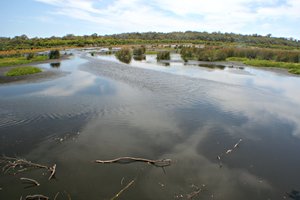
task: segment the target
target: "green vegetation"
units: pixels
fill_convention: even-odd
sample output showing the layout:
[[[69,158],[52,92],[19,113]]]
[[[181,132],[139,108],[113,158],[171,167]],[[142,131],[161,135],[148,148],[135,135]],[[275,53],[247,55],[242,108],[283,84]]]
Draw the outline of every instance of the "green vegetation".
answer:
[[[142,45],[143,46],[138,47],[134,47],[133,52],[133,56],[134,60],[142,60],[146,59],[145,53],[146,51],[146,47]]]
[[[248,58],[234,57],[229,57],[225,59],[227,60],[225,61],[235,61],[242,62],[250,60]]]
[[[109,35],[101,36],[96,34],[80,36],[76,36],[72,34],[69,34],[63,37],[35,38],[29,38],[25,35],[17,36],[12,38],[4,37],[0,37],[0,51],[2,51],[32,49],[67,47],[104,46],[143,44],[190,44],[194,45],[201,44],[211,46],[224,46],[222,45],[231,46],[252,46],[264,48],[291,49],[300,49],[300,41],[292,38],[279,38],[271,37],[271,35],[263,36],[255,34],[251,35],[245,35],[230,33],[225,33],[215,32],[211,33],[205,32],[197,32],[187,31],[185,32],[180,32],[160,33],[156,32],[136,33],[128,33]]]
[[[59,59],[60,58],[60,54],[59,50],[51,50],[49,53],[49,59]]]
[[[32,74],[38,73],[43,71],[39,68],[30,66],[25,66],[27,67],[17,67],[10,70],[4,75],[9,76],[18,76]]]
[[[127,63],[125,64],[129,64],[131,62],[132,56],[131,50],[128,48],[122,48],[120,51],[116,52],[115,57],[116,55],[116,58],[122,62]]]
[[[267,60],[252,59],[244,58],[240,58],[233,57],[225,59],[228,61],[237,61],[242,62],[247,65],[259,67],[266,67],[283,68],[289,70],[287,71],[293,74],[300,74],[300,63],[294,63],[282,62]]]
[[[0,67],[7,66],[19,65],[23,64],[27,64],[33,62],[38,62],[43,61],[48,59],[47,56],[37,56],[33,57],[33,58],[29,60],[25,57],[14,57],[0,58]]]
[[[170,52],[166,51],[161,51],[157,53],[157,60],[170,60]]]
[[[202,61],[220,61],[225,60],[229,57],[247,58],[252,59],[267,60],[271,60],[280,62],[284,62],[299,63],[300,61],[300,51],[292,50],[280,50],[276,49],[256,48],[251,47],[247,48],[219,47],[210,47],[204,48],[188,47],[184,47],[181,51],[181,57],[186,61],[190,59]]]
[[[144,54],[155,55],[159,52],[155,51],[146,51],[146,53]]]

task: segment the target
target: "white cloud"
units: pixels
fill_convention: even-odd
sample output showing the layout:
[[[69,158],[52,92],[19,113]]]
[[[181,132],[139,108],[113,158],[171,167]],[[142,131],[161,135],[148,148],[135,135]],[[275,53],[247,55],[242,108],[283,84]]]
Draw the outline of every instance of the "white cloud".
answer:
[[[117,0],[109,2],[102,0],[36,0],[36,1],[48,4],[56,7],[53,13],[67,16],[71,18],[83,20],[94,23],[99,24],[113,32],[151,31],[204,30],[208,31],[239,32],[243,33],[249,28],[249,24],[257,26],[251,30],[265,30],[265,24],[269,24],[272,29],[275,18],[277,20],[276,25],[280,22],[280,19],[293,20],[300,18],[300,2],[296,0],[288,0],[285,2],[270,0],[230,0],[225,2],[218,0],[203,0],[205,1],[191,0],[186,1],[178,0]],[[273,29],[280,34],[280,30]],[[285,23],[286,27],[289,24]]]

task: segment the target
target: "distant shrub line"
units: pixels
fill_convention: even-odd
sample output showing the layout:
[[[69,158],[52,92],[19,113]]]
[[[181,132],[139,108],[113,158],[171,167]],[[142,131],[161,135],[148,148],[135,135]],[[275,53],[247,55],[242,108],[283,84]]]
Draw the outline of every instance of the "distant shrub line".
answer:
[[[267,49],[259,48],[223,48],[217,47],[203,48],[189,47],[185,47],[181,49],[181,55],[182,59],[186,61],[188,60],[211,61],[220,61],[225,60],[230,57],[235,57],[252,59],[269,60],[280,62],[284,62],[299,63],[300,61],[300,51],[284,50]]]

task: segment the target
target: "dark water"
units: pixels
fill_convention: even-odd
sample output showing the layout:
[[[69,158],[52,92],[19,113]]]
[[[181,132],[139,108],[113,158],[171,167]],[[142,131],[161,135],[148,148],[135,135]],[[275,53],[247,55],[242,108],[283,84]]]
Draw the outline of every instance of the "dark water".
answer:
[[[61,192],[57,199],[68,199],[68,193],[73,200],[80,199],[111,199],[133,179],[135,183],[122,193],[118,199],[185,199],[200,188],[201,192],[192,198],[197,199],[299,199],[300,181],[300,94],[299,90],[300,78],[246,67],[244,70],[226,68],[222,70],[213,70],[175,62],[166,67],[162,64],[155,64],[151,55],[144,61],[134,61],[129,65],[120,64],[112,57],[100,57],[96,58],[85,56],[83,52],[75,52],[74,58],[61,62],[59,68],[44,64],[39,66],[53,70],[67,71],[69,75],[36,83],[5,85],[0,86],[0,154],[21,157],[31,161],[51,166],[56,162],[57,168],[56,179],[48,181],[49,174],[42,170],[36,170],[17,175],[0,174],[0,199],[19,199],[29,194],[43,194],[53,199],[56,193]],[[153,159],[172,159],[172,165],[163,169],[144,163],[116,164],[96,164],[91,161],[98,159],[111,159],[122,156],[129,156]],[[42,184],[38,187],[25,189],[19,177],[33,178]],[[233,147],[242,138],[240,145],[228,154],[224,153]],[[217,157],[221,156],[222,168]]]

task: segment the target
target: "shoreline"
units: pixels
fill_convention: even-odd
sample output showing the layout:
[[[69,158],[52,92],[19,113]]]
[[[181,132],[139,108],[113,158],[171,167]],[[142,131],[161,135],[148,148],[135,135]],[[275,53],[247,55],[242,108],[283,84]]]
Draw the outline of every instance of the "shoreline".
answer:
[[[12,69],[16,67],[35,66],[39,64],[52,63],[60,62],[64,60],[68,59],[71,57],[68,55],[63,55],[61,58],[57,59],[48,59],[44,61],[33,62],[31,63],[18,65],[14,65],[2,67],[0,67],[0,86],[3,85],[11,84],[16,83],[32,83],[59,77],[65,76],[69,72],[65,72],[56,70],[51,70],[43,68],[41,68],[43,72],[38,73],[25,75],[19,76],[6,76],[5,73]]]

